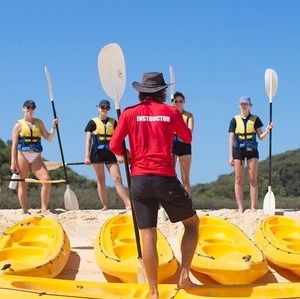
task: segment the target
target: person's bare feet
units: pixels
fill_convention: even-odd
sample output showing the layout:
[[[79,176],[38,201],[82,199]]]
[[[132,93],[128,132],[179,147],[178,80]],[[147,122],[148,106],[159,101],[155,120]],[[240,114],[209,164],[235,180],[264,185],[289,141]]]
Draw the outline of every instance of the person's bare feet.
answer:
[[[188,278],[188,279],[183,280],[179,280],[177,284],[177,288],[180,289],[190,289],[197,288],[198,286],[198,285],[194,283]]]
[[[159,295],[157,287],[153,288],[150,288],[149,291],[149,298],[154,299],[158,299],[159,297]]]
[[[104,207],[100,210],[103,211],[107,211],[108,209],[108,207],[106,206],[102,206]]]

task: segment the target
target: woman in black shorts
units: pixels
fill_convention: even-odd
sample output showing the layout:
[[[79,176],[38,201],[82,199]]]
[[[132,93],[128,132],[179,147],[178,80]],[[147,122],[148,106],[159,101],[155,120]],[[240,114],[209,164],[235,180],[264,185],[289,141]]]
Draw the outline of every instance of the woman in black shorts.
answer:
[[[191,144],[184,143],[177,135],[174,136],[173,146],[174,164],[178,158],[179,161],[181,173],[182,184],[189,195],[191,196],[191,189],[190,182],[189,178],[192,158],[191,148]],[[181,113],[184,121],[190,130],[193,131],[194,126],[194,122],[193,115],[189,112],[184,110],[185,98],[183,94],[179,92],[176,92],[172,101],[173,104]]]
[[[124,202],[126,209],[130,209],[130,201],[122,183],[120,171],[116,157],[109,149],[109,143],[117,124],[115,119],[108,117],[108,112],[110,109],[110,102],[106,100],[101,100],[98,106],[99,115],[90,120],[85,129],[86,134],[85,157],[85,164],[92,164],[97,178],[97,188],[99,197],[103,205],[102,210],[108,210],[108,203],[105,182],[105,175],[104,164],[112,177],[118,194]]]
[[[256,140],[256,136],[261,140],[268,136],[269,133],[272,128],[272,124],[268,125],[264,133],[262,131],[263,124],[259,117],[251,114],[250,112],[252,105],[250,97],[241,97],[239,102],[240,114],[231,119],[229,130],[229,165],[234,166],[235,176],[235,195],[239,212],[243,212],[243,193],[244,161],[247,160],[249,184],[250,184],[251,211],[256,211],[256,206],[258,194],[257,178],[259,153],[258,152],[258,144]]]

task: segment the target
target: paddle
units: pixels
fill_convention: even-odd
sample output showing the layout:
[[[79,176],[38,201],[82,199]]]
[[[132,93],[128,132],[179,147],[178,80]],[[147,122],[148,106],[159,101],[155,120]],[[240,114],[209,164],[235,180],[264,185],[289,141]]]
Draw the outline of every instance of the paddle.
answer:
[[[264,198],[263,205],[263,210],[264,214],[269,215],[274,215],[275,213],[275,197],[271,187],[272,182],[271,179],[272,156],[272,129],[270,130],[269,143],[269,173],[268,186],[268,190]],[[270,113],[269,120],[270,124],[272,121],[272,102],[273,98],[276,94],[278,86],[278,76],[274,69],[266,69],[265,74],[265,87],[266,93],[269,99],[269,115]]]
[[[79,206],[77,198],[75,194],[71,189],[69,183],[65,161],[61,142],[60,133],[58,125],[56,125],[58,139],[60,152],[61,155],[65,178],[66,184],[66,190],[64,196],[64,201],[65,209],[68,210],[78,210]],[[50,100],[52,105],[53,115],[56,120],[57,116],[54,101],[54,97],[52,81],[50,73],[46,65],[45,67],[45,73],[47,81],[49,97]]]
[[[118,120],[121,114],[120,106],[120,102],[125,90],[126,82],[126,76],[125,61],[124,56],[122,50],[119,45],[115,43],[111,43],[102,48],[99,53],[98,58],[98,71],[101,84],[104,90],[109,97],[114,101],[118,118]],[[127,181],[132,214],[136,244],[138,255],[138,260],[139,260],[137,272],[137,281],[141,283],[146,281],[144,273],[144,269],[142,263],[142,255],[139,232],[136,220],[136,217],[133,206],[133,202],[130,191],[131,182],[130,175],[129,166],[126,148],[126,144],[124,140],[123,145],[123,151],[125,168]]]
[[[67,181],[62,179],[58,180],[39,180],[30,178],[20,179],[14,179],[10,178],[0,177],[0,182],[3,181],[13,181],[18,182],[35,183],[41,183],[39,184],[48,183],[54,184],[59,183],[64,183]]]
[[[64,165],[62,162],[56,161],[44,161],[45,167],[46,165],[47,170],[49,170],[49,171],[57,169],[63,166]],[[83,162],[72,162],[68,163],[65,163],[65,165],[69,166],[78,165],[85,165],[85,163]]]
[[[173,66],[170,65],[169,67],[170,79],[170,92],[171,100],[175,99],[174,98],[175,90],[175,75],[174,71]]]

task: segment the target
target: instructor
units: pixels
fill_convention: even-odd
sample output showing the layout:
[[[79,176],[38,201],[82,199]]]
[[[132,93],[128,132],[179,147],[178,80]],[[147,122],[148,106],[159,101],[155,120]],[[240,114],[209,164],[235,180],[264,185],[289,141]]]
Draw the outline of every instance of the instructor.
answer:
[[[135,213],[143,244],[143,261],[150,290],[149,298],[159,298],[157,284],[158,258],[156,246],[157,240],[157,214],[160,203],[163,206],[172,222],[182,221],[185,229],[181,246],[182,255],[178,288],[190,288],[194,286],[189,277],[190,266],[198,238],[198,218],[192,204],[191,198],[180,183],[176,176],[172,155],[172,148],[174,133],[186,143],[190,143],[192,138],[191,132],[185,124],[180,113],[175,107],[171,107],[165,104],[167,85],[164,80],[162,73],[152,72],[144,74],[142,83],[134,82],[133,86],[139,93],[139,104],[128,108],[122,113],[118,125],[110,142],[110,149],[122,160],[122,143],[128,134],[131,153],[131,174],[132,180],[131,191]]]

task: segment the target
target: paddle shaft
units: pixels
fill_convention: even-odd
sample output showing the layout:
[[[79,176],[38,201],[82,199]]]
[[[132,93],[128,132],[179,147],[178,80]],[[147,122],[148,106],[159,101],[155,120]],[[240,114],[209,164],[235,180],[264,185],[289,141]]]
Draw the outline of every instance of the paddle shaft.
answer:
[[[36,183],[62,183],[66,181],[64,180],[39,180],[28,178],[23,179],[19,178],[20,179],[14,179],[10,178],[0,177],[0,182],[3,181],[12,181],[19,182]]]
[[[132,217],[133,219],[134,229],[136,241],[137,250],[138,254],[138,259],[141,259],[142,257],[141,245],[139,232],[137,223],[135,211],[134,212],[133,200],[131,194],[130,187],[131,189],[131,180],[129,166],[128,158],[127,153],[125,140],[124,140],[122,145],[123,147],[123,152],[125,168],[126,175],[128,188],[130,202],[131,204]],[[116,110],[118,118],[119,120],[121,113],[121,111],[118,107]]]
[[[67,172],[64,156],[62,146],[58,124],[56,124],[57,135],[58,139],[60,152],[62,160],[62,161],[64,172],[66,183],[68,186],[69,184],[69,182]],[[57,117],[57,115],[55,107],[54,101],[55,100],[51,99],[52,109],[54,118],[56,119]]]
[[[272,168],[272,129],[270,129],[269,138],[269,186],[271,186],[272,180],[271,174]],[[269,108],[269,113],[270,125],[272,122],[272,102],[270,99]]]

